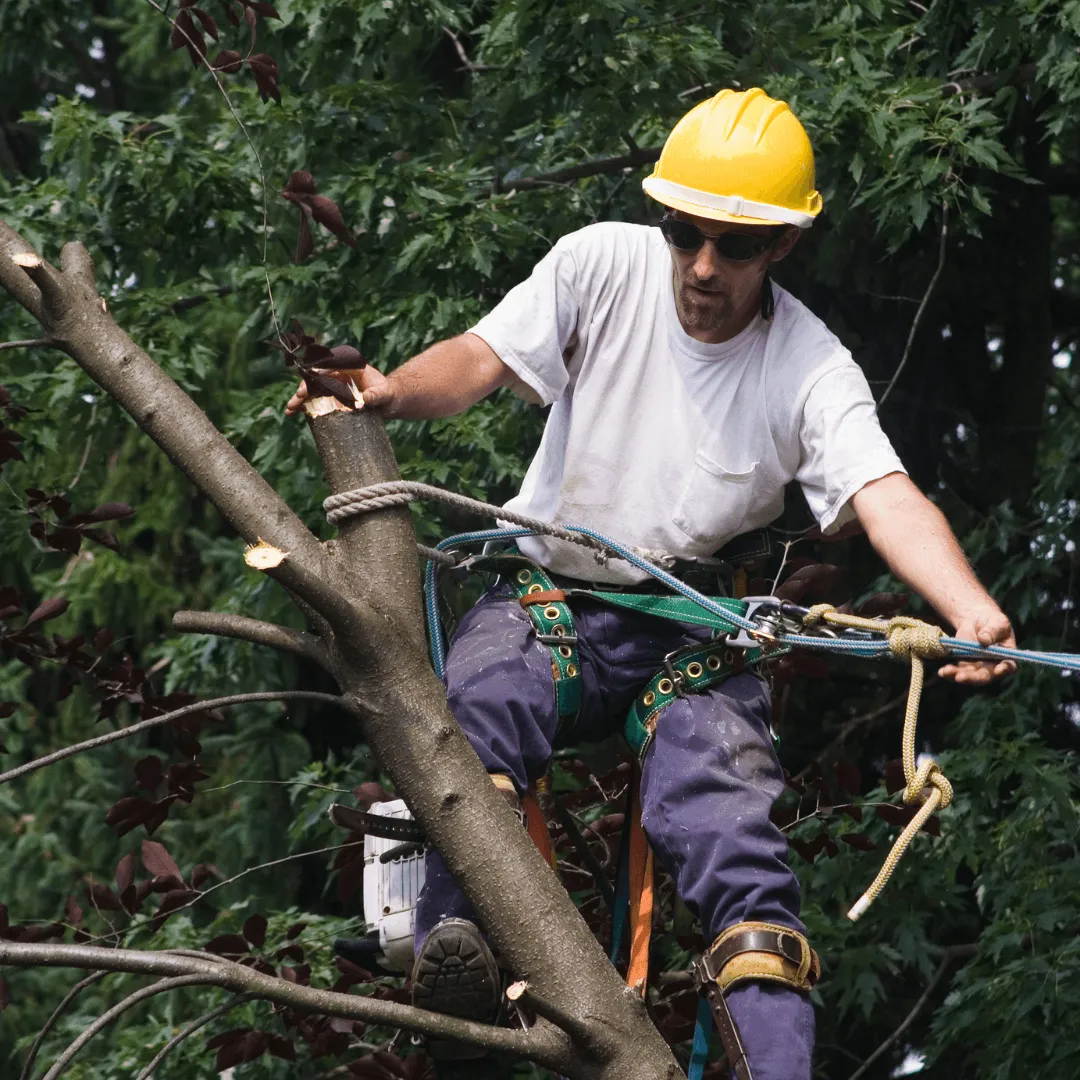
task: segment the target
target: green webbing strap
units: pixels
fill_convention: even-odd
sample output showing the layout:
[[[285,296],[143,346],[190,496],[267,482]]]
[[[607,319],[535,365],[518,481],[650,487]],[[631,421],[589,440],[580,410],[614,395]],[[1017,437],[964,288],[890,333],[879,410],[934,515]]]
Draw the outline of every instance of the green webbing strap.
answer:
[[[707,627],[723,633],[739,633],[739,628],[700,606],[688,598],[671,595],[624,592],[609,592],[598,589],[584,591],[585,595],[596,601],[673,621]],[[712,597],[713,602],[740,616],[745,616],[748,606],[745,601],[726,597]],[[579,590],[570,590],[571,596]]]
[[[550,649],[558,717],[560,729],[573,722],[580,708],[582,689],[579,658],[572,614],[568,605],[562,600],[550,600],[544,603],[530,604],[525,607],[533,623],[537,636]],[[498,571],[512,587],[518,601],[534,593],[558,591],[557,586],[539,566],[523,556],[509,553],[482,557],[471,563],[471,568]],[[568,639],[565,643],[559,642],[560,637]]]
[[[652,740],[659,714],[682,695],[701,692],[720,683],[759,661],[762,655],[761,649],[737,650],[719,639],[672,656],[667,666],[655,675],[630,707],[624,727],[624,736],[638,760],[642,760]]]

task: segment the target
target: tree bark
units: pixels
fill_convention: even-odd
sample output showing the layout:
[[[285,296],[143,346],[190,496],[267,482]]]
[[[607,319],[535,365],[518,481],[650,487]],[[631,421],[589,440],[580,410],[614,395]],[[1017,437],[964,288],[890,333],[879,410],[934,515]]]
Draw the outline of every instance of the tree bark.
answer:
[[[249,542],[262,538],[287,555],[269,572],[315,613],[330,667],[345,698],[357,705],[364,737],[470,898],[506,963],[551,1009],[584,1025],[590,1037],[573,1039],[573,1060],[562,1069],[568,1076],[590,1080],[669,1080],[682,1075],[669,1048],[649,1021],[642,1000],[626,988],[557,879],[490,780],[447,707],[444,689],[429,665],[423,643],[415,539],[406,509],[382,510],[345,523],[337,539],[321,545],[193,402],[112,320],[94,289],[90,259],[82,245],[65,246],[62,271],[34,262],[24,241],[0,222],[0,283],[32,313],[75,361],[126,410]],[[369,410],[330,412],[310,419],[333,492],[397,478],[398,469],[379,417]]]

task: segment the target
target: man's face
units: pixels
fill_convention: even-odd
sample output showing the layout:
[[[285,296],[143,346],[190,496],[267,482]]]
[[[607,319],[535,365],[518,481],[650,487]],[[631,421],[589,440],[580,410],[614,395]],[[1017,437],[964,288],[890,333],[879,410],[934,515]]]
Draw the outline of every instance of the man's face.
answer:
[[[753,236],[775,236],[772,245],[754,258],[741,262],[722,257],[711,240],[707,240],[696,252],[683,251],[669,244],[673,262],[676,307],[683,327],[692,336],[704,341],[722,341],[742,328],[743,318],[757,309],[764,278],[771,264],[787,255],[798,238],[798,229],[784,226],[746,226],[673,212],[676,218],[693,224],[709,237],[735,231]]]

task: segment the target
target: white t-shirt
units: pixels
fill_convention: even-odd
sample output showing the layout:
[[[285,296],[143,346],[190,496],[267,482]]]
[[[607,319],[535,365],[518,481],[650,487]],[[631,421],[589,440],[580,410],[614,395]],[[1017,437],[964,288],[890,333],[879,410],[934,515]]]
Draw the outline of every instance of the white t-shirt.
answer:
[[[506,506],[549,522],[587,526],[636,549],[685,557],[710,555],[737,534],[768,524],[782,512],[784,485],[797,477],[823,532],[834,531],[854,516],[848,501],[865,483],[904,468],[878,423],[874,401],[862,371],[833,334],[798,300],[774,285],[776,311],[771,323],[758,317],[736,337],[721,344],[702,344],[685,333],[676,314],[670,252],[658,228],[603,222],[565,236],[472,332],[482,338],[522,381],[552,407],[541,442],[519,492]],[[544,536],[519,539],[521,551],[555,572],[600,582],[635,582],[644,576],[622,559],[600,564],[589,550]]]

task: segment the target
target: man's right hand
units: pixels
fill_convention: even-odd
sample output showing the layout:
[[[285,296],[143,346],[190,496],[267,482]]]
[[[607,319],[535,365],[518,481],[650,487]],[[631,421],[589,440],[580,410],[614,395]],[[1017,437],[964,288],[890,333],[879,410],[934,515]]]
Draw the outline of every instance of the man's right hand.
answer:
[[[329,371],[324,373],[347,384],[351,379],[362,392],[365,407],[384,408],[389,405],[393,397],[393,393],[389,380],[373,366],[369,365],[361,369],[353,369]],[[286,415],[293,415],[301,410],[309,397],[308,389],[305,382],[301,382],[296,391],[286,404]]]

